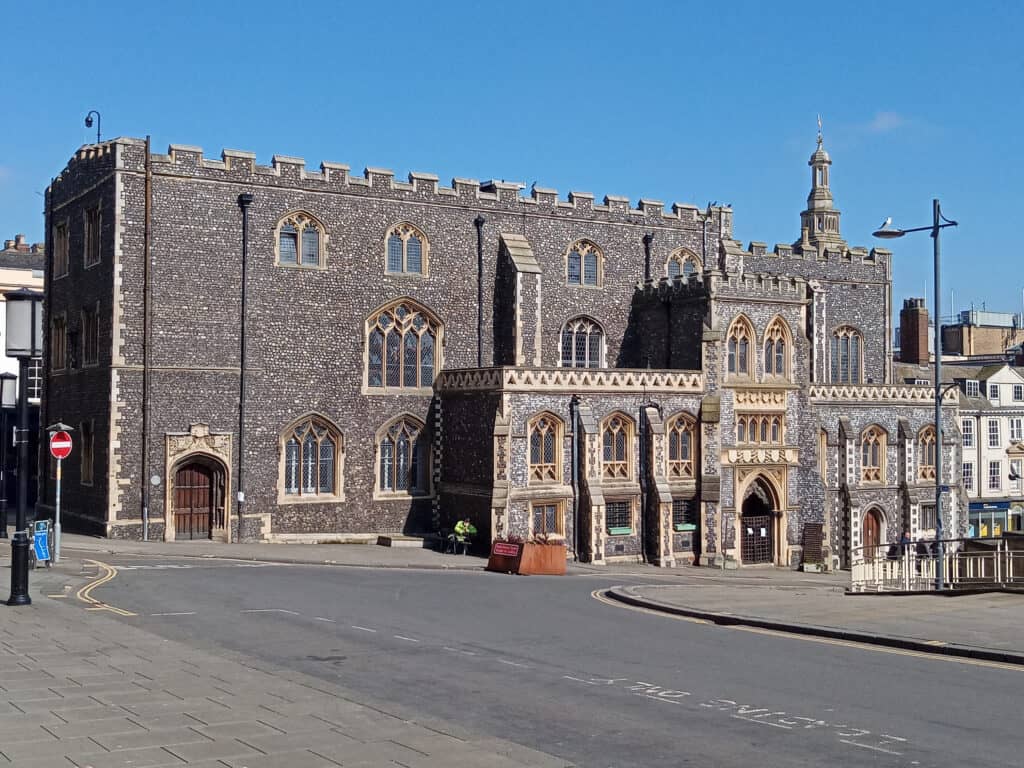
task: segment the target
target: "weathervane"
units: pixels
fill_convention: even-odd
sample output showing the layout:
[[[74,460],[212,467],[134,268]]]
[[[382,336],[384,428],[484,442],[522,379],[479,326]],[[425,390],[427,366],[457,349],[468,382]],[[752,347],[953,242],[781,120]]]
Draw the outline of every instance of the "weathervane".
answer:
[[[817,127],[818,125],[817,144],[820,149],[823,143],[822,128],[822,120],[819,112],[817,116]]]

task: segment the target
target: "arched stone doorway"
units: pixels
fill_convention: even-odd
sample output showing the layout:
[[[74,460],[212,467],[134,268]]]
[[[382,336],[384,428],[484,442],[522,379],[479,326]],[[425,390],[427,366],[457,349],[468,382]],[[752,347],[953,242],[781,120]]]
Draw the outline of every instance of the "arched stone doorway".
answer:
[[[872,559],[882,543],[882,532],[884,528],[884,520],[880,511],[876,508],[871,508],[865,512],[862,522],[861,541],[865,559]]]
[[[225,487],[227,474],[224,465],[216,458],[199,454],[195,454],[177,464],[173,472],[171,492],[174,538],[178,540],[210,539],[222,537],[225,529],[226,519]]]
[[[747,487],[741,507],[740,524],[740,547],[741,561],[745,564],[771,563],[775,562],[776,542],[775,525],[778,505],[771,484],[759,476]]]

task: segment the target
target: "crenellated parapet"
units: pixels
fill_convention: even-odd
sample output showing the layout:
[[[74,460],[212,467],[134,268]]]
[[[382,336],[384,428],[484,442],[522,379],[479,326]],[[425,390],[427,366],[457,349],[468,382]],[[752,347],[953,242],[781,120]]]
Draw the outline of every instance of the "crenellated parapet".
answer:
[[[719,297],[736,297],[744,300],[757,299],[776,301],[804,301],[807,294],[807,280],[801,277],[785,274],[777,274],[765,272],[746,272],[739,274],[724,274],[717,278],[712,275],[712,281],[715,294]]]
[[[572,191],[562,200],[556,190],[534,186],[524,195],[525,183],[500,180],[479,181],[467,178],[453,178],[449,186],[442,185],[434,173],[410,172],[404,182],[390,169],[366,167],[361,175],[352,173],[349,165],[325,161],[311,169],[303,158],[274,154],[270,165],[257,164],[255,153],[225,148],[218,159],[206,157],[201,147],[173,143],[164,154],[152,153],[151,164],[154,175],[279,187],[314,192],[341,192],[353,194],[372,194],[423,201],[432,198],[441,203],[460,202],[477,206],[515,207],[525,211],[580,213],[612,220],[696,228],[710,221],[715,231],[731,236],[732,209],[727,206],[712,206],[706,209],[683,203],[666,204],[657,200],[641,198],[634,207],[627,197],[606,194],[599,203],[593,193]],[[141,139],[121,138],[102,144],[85,146],[76,153],[69,165],[96,160],[119,146],[146,146]],[[118,167],[139,172],[146,170],[144,152],[125,157]],[[53,184],[60,185],[65,181],[63,173]]]

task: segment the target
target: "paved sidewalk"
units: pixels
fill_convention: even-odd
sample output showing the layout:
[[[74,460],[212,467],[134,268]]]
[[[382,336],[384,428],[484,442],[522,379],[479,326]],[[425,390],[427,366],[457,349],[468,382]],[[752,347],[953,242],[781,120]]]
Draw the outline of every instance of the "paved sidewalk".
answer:
[[[715,582],[616,587],[610,596],[629,604],[708,620],[721,624],[738,624],[937,653],[1024,664],[1024,594],[994,593],[955,596],[934,595],[894,596],[881,594],[846,595],[837,584],[807,582],[801,585],[779,583],[731,585],[720,580]]]
[[[572,765],[567,761],[501,739],[481,738],[450,723],[419,717],[414,719],[362,704],[357,694],[327,682],[248,659],[203,653],[47,595],[73,580],[69,565],[32,573],[33,606],[11,608],[0,604],[0,768],[146,768],[152,766],[194,766],[204,768],[334,768],[338,765],[399,768],[553,768]],[[2,595],[8,595],[9,581],[6,569],[0,576]]]

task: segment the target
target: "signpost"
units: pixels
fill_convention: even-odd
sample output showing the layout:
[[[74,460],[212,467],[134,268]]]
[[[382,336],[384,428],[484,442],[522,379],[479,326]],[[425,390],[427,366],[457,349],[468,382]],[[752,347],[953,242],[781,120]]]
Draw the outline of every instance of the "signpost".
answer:
[[[57,460],[56,477],[56,488],[53,561],[59,564],[61,539],[61,491],[62,461],[70,455],[72,450],[72,439],[69,433],[65,431],[52,432],[50,439],[50,453]]]
[[[49,541],[50,525],[48,520],[40,520],[35,522],[33,534],[33,552],[37,563],[44,563],[48,568],[50,565],[51,555],[49,547]]]

